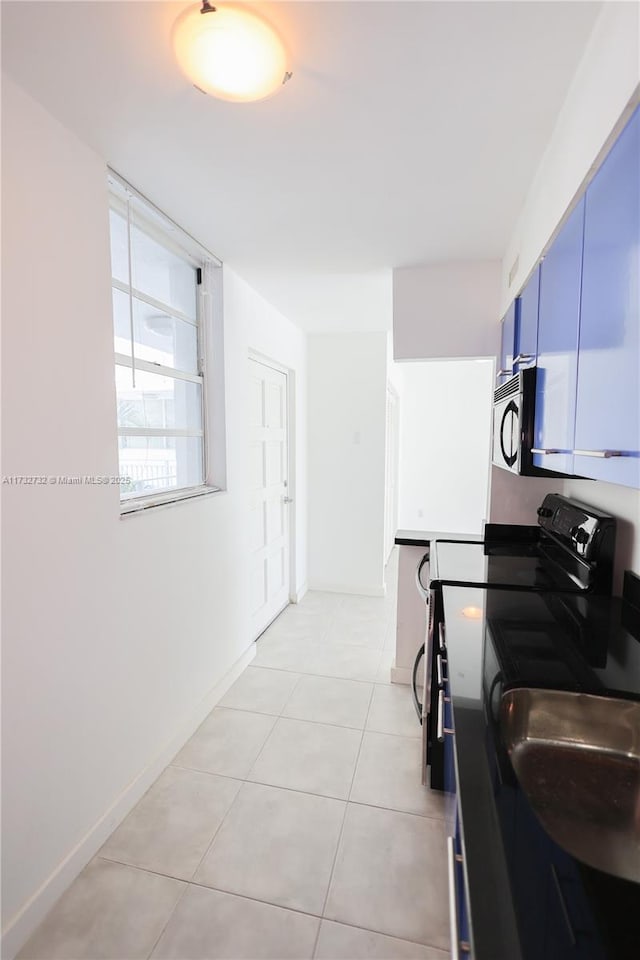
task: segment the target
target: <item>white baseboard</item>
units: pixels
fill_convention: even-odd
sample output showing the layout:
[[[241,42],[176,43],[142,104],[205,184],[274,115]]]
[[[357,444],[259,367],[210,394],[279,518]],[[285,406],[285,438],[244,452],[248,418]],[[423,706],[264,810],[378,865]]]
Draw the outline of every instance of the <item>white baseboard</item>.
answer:
[[[9,922],[2,934],[1,957],[5,960],[12,960],[54,904],[89,861],[98,851],[114,830],[158,777],[173,758],[256,655],[256,647],[253,643],[235,663],[218,684],[213,687],[184,722],[180,729],[143,770],[122,792],[111,806],[61,862],[40,887]]]
[[[412,668],[392,666],[390,672],[391,682],[410,685],[412,679]]]
[[[326,592],[366,596],[371,597],[383,597],[387,594],[385,586],[372,586],[360,584],[340,584],[321,582],[314,582],[308,589]]]
[[[308,591],[308,583],[305,582],[294,594],[292,598],[292,602],[296,604],[300,603]]]

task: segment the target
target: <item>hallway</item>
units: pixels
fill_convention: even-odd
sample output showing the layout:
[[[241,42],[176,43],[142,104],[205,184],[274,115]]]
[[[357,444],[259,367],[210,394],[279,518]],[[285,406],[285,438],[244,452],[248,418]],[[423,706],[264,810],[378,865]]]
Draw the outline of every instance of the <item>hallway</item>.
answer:
[[[448,913],[443,802],[420,785],[419,731],[408,688],[388,683],[395,642],[396,552],[388,570],[388,597],[374,598],[310,592],[298,606],[290,606],[260,638],[256,658],[53,909],[19,957],[68,960],[159,958],[180,960],[248,960],[252,958],[362,960],[443,960],[448,954]]]

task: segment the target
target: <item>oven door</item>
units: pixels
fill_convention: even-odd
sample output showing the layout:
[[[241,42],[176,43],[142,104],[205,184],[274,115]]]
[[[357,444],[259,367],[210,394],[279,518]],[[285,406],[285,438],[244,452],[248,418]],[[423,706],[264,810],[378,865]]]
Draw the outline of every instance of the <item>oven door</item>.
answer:
[[[432,745],[431,741],[432,723],[431,697],[432,689],[431,668],[435,626],[434,618],[435,600],[435,590],[429,589],[427,597],[427,615],[428,623],[425,641],[418,650],[413,667],[412,680],[412,690],[414,705],[422,727],[422,752],[421,775],[423,785],[427,784],[427,768],[431,761]]]

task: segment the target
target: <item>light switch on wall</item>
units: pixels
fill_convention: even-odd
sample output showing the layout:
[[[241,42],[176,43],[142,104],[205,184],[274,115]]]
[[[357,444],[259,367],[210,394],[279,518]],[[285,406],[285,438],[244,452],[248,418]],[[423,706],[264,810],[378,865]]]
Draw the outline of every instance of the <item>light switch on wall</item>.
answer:
[[[360,431],[355,431],[353,437],[353,444],[356,445],[360,445],[361,441],[361,435]]]

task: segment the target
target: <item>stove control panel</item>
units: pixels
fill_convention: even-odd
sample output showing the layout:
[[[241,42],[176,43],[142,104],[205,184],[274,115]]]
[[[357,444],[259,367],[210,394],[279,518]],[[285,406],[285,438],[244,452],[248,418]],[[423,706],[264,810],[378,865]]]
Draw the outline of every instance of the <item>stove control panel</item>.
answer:
[[[585,560],[597,560],[601,542],[605,539],[604,532],[615,530],[615,520],[611,516],[603,514],[588,506],[568,499],[556,494],[548,494],[537,511],[539,526],[557,540],[561,542],[575,555]]]

